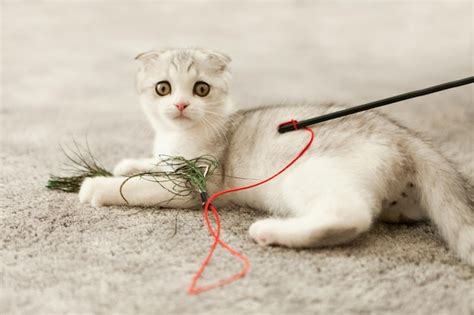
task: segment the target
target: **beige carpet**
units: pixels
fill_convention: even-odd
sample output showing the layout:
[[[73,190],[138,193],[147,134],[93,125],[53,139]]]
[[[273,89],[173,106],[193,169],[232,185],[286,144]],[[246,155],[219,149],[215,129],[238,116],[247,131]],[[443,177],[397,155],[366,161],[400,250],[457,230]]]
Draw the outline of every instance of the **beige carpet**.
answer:
[[[150,151],[152,134],[137,104],[134,88],[134,55],[147,49],[165,46],[205,46],[225,51],[234,58],[234,94],[241,106],[285,100],[289,102],[334,100],[356,104],[467,76],[473,73],[473,8],[470,1],[409,1],[343,3],[299,1],[275,2],[216,1],[212,2],[104,1],[1,1],[1,104],[0,314],[392,314],[474,314],[473,269],[459,262],[445,247],[430,225],[377,225],[374,230],[348,246],[321,250],[297,250],[259,247],[248,238],[247,230],[251,222],[266,215],[250,209],[221,209],[224,239],[248,255],[253,266],[245,280],[193,298],[184,291],[211,243],[199,211],[167,210],[114,207],[99,210],[78,204],[77,195],[46,191],[44,185],[50,172],[58,172],[64,159],[57,145],[71,143],[73,135],[80,141],[87,135],[94,151],[104,164],[111,167],[122,158],[146,156]],[[430,135],[444,152],[460,165],[462,172],[474,178],[473,87],[465,87],[391,106],[385,110],[406,124]],[[239,264],[220,250],[204,277],[206,282],[238,270]]]

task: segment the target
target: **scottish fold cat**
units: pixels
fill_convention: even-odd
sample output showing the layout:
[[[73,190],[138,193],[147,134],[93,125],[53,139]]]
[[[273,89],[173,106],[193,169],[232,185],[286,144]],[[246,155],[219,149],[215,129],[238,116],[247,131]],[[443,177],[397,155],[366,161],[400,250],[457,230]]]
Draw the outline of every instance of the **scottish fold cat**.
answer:
[[[239,205],[263,210],[274,215],[252,224],[249,229],[250,237],[261,245],[278,245],[290,247],[315,247],[335,245],[348,242],[370,229],[376,219],[392,222],[416,221],[428,219],[435,225],[450,248],[465,262],[474,265],[474,207],[472,187],[448,160],[444,157],[422,136],[376,110],[372,110],[314,126],[315,140],[309,151],[286,172],[271,182],[257,188],[227,195],[215,202],[216,206]],[[248,184],[271,175],[294,157],[309,139],[305,131],[295,131],[283,134],[277,133],[277,125],[290,119],[303,119],[343,109],[336,104],[284,105],[262,107],[249,110],[236,110],[229,97],[231,78],[229,66],[231,59],[223,53],[202,49],[165,49],[148,52],[138,55],[137,89],[141,105],[156,133],[153,156],[149,158],[123,160],[115,168],[113,177],[90,178],[83,182],[79,195],[80,201],[94,206],[125,205],[118,189],[126,176],[156,168],[157,157],[161,154],[178,155],[190,159],[206,154],[214,155],[221,162],[217,174],[209,179],[208,188],[210,193],[224,189]],[[198,195],[192,198],[172,198],[173,194],[147,179],[133,178],[122,189],[130,205],[159,205],[176,208],[199,208],[201,202]]]

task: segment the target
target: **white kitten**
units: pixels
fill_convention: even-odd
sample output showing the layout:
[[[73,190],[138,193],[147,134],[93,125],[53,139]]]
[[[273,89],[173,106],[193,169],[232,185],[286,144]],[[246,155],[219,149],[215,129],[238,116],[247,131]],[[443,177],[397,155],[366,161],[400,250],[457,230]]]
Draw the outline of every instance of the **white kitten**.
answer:
[[[464,261],[474,266],[474,217],[472,188],[450,163],[417,134],[377,111],[373,110],[313,126],[317,138],[306,155],[280,177],[260,187],[232,194],[220,199],[216,205],[235,204],[257,208],[281,215],[286,218],[274,217],[255,222],[249,229],[250,236],[261,245],[273,244],[292,247],[314,247],[340,244],[351,240],[369,229],[376,218],[392,222],[420,220],[427,217],[433,221],[448,244]],[[342,109],[334,105],[302,106],[275,106],[235,112],[228,97],[230,78],[229,57],[214,51],[198,49],[153,51],[137,56],[140,66],[137,83],[141,103],[156,132],[154,156],[161,154],[176,155],[193,158],[206,154],[214,155],[220,162],[219,176],[213,176],[208,183],[210,193],[227,188],[252,183],[242,178],[265,178],[281,168],[301,150],[308,136],[303,130],[282,134],[277,133],[277,124],[292,119],[303,119]],[[81,202],[97,206],[126,204],[118,192],[124,176],[154,168],[156,158],[136,160],[124,160],[116,166],[114,173],[117,177],[90,178],[83,183],[79,196]],[[155,183],[135,177],[124,186],[124,193],[131,205],[165,205],[169,207],[199,207],[200,201],[197,195],[193,198],[175,198],[165,204],[173,195]]]

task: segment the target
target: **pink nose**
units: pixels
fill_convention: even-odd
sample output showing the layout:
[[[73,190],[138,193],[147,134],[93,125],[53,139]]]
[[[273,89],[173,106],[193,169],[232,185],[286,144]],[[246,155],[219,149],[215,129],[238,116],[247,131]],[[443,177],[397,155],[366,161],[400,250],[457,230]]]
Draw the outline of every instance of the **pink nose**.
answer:
[[[181,110],[181,112],[185,110],[189,105],[190,104],[182,102],[180,103],[175,104],[175,105],[180,112]]]

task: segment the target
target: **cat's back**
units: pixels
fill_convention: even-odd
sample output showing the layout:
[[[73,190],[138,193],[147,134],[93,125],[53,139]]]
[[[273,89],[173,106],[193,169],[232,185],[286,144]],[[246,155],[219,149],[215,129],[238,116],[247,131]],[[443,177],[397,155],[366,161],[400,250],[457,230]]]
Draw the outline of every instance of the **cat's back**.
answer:
[[[297,148],[299,144],[305,143],[306,139],[304,130],[293,131],[282,134],[278,133],[278,125],[293,120],[299,121],[334,112],[347,108],[347,106],[331,103],[324,103],[315,105],[306,104],[265,106],[239,111],[232,117],[230,142],[230,146],[239,146],[257,149],[266,148],[270,151],[286,148],[292,149]],[[347,145],[351,142],[362,140],[379,138],[393,138],[405,133],[409,130],[392,119],[376,110],[371,110],[310,126],[313,130],[316,138],[313,146],[317,147],[323,145],[329,149],[329,140],[335,148],[342,145]]]
[[[229,132],[227,153],[223,162],[231,168],[239,168],[241,173],[245,167],[252,167],[257,174],[269,165],[280,166],[289,161],[302,149],[309,139],[309,133],[303,130],[292,131],[282,134],[278,133],[278,125],[293,119],[298,121],[341,110],[348,107],[332,103],[312,105],[307,104],[264,106],[237,112],[232,117],[231,127]],[[400,137],[406,135],[407,131],[393,120],[375,110],[369,111],[337,119],[311,126],[315,134],[314,142],[306,155],[327,155],[340,156],[354,153],[359,146],[371,142],[390,146],[395,145]],[[263,175],[269,173],[262,171]]]

